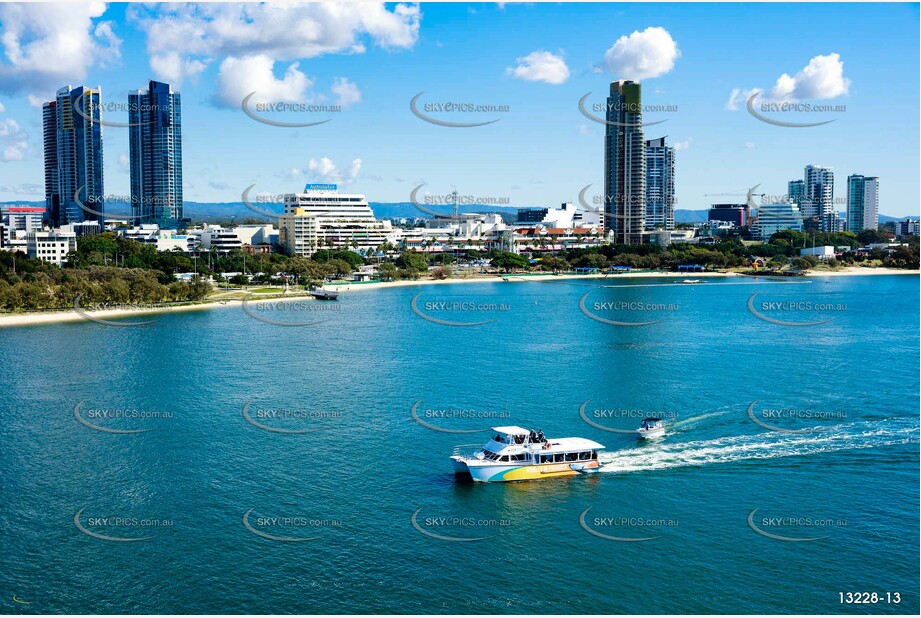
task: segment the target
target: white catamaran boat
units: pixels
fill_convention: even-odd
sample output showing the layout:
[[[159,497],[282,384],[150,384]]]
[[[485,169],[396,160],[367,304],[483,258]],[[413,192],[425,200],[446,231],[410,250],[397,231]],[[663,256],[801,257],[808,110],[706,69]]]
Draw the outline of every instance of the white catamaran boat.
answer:
[[[478,448],[474,445],[456,446],[451,457],[457,474],[468,475],[475,481],[486,482],[518,481],[567,476],[597,472],[599,468],[599,452],[606,447],[596,442],[582,438],[545,438],[542,431],[538,432],[514,426],[491,428],[496,435],[483,446]]]

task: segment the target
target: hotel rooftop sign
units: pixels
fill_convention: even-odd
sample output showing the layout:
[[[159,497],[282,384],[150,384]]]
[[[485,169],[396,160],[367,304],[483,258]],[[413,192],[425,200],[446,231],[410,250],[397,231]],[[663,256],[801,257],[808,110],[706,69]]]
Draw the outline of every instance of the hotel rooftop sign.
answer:
[[[337,184],[326,184],[319,183],[315,184],[306,184],[303,192],[320,191],[328,191],[337,192],[338,188]]]

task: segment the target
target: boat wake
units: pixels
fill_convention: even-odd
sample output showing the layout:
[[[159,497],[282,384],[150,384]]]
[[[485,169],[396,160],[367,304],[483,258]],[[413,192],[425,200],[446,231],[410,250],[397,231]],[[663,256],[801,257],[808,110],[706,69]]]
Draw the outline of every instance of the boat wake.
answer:
[[[707,413],[681,420],[667,424],[669,429],[685,428],[696,424],[706,419],[725,415],[731,412],[737,413],[737,410],[733,408],[729,408],[721,410]]]
[[[850,450],[881,448],[894,445],[919,443],[918,418],[893,419],[855,422],[824,427],[805,434],[790,434],[774,432],[722,437],[711,440],[676,442],[663,441],[652,445],[605,453],[600,458],[601,472],[632,472],[745,461],[809,455]]]

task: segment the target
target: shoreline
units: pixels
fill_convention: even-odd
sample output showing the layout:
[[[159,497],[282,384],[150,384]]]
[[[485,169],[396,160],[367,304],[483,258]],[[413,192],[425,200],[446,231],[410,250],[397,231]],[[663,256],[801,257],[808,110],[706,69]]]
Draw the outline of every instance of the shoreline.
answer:
[[[516,281],[532,282],[538,281],[642,279],[655,278],[683,280],[692,279],[757,278],[736,272],[681,273],[649,271],[617,274],[562,275],[538,274],[479,276],[466,278],[426,279],[360,283],[353,282],[331,283],[321,286],[329,290],[352,292],[387,288],[470,283],[512,283]],[[55,310],[43,312],[0,314],[0,328],[30,326],[75,322],[95,322],[105,323],[107,319],[216,309],[242,306],[244,301],[235,299],[223,300],[216,298],[195,303],[164,307],[102,309],[93,311],[82,311],[83,315],[74,310]],[[804,278],[852,276],[908,275],[921,276],[921,271],[897,269],[849,267],[831,271],[808,271]],[[260,295],[250,301],[260,300],[276,302],[289,302],[299,300],[317,302],[307,293],[284,296],[268,294]],[[226,292],[224,294],[245,293],[245,290]]]

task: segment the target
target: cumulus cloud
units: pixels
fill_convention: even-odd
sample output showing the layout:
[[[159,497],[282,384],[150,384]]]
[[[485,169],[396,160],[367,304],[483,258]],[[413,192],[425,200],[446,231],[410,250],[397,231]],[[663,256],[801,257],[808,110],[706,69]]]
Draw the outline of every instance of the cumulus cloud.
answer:
[[[561,84],[568,80],[570,71],[563,58],[550,52],[538,50],[531,53],[526,56],[516,58],[517,66],[508,68],[505,72],[517,79],[532,81],[540,81],[555,85]]]
[[[130,162],[128,154],[124,153],[120,153],[117,160],[120,168],[127,170],[129,166],[129,162]]]
[[[186,58],[175,52],[167,52],[150,58],[150,65],[155,74],[161,79],[172,84],[180,84],[185,78],[189,78],[194,81],[206,68],[206,64],[202,61]]]
[[[687,139],[680,141],[675,142],[673,146],[674,150],[677,152],[688,150],[691,146],[693,141],[691,138],[687,138]]]
[[[12,94],[24,91],[29,94],[47,97],[62,84],[83,82],[91,68],[104,65],[119,58],[121,41],[116,35],[111,21],[97,21],[106,11],[105,3],[48,3],[0,3],[0,59],[0,91]]]
[[[768,95],[771,99],[784,100],[828,99],[848,94],[851,80],[844,76],[844,64],[838,53],[832,53],[828,55],[817,55],[810,60],[807,66],[792,77],[785,73],[779,77]]]
[[[28,134],[22,130],[17,121],[13,119],[4,119],[0,121],[0,158],[4,161],[19,161],[25,158],[29,150]]]
[[[360,158],[353,159],[346,170],[341,170],[329,157],[311,158],[305,168],[290,168],[280,176],[294,180],[308,180],[309,182],[349,184],[355,181],[360,174],[362,163]]]
[[[314,83],[299,68],[299,62],[292,62],[287,68],[283,78],[277,79],[274,75],[274,62],[270,57],[263,55],[256,55],[241,58],[229,57],[222,62],[218,71],[215,98],[215,103],[221,106],[238,108],[243,98],[255,91],[252,103],[267,102],[297,102],[306,100],[308,91]]]
[[[760,98],[771,101],[791,101],[829,99],[848,94],[851,83],[850,79],[844,76],[844,64],[837,52],[813,57],[803,69],[792,76],[786,73],[777,78],[773,87],[764,92],[756,88],[751,89],[733,88],[724,109],[735,111],[745,106],[751,95],[760,93]]]
[[[337,104],[344,108],[349,107],[361,101],[361,93],[356,84],[345,78],[339,77],[334,80],[331,92],[337,96]]]
[[[635,31],[628,36],[621,36],[605,54],[604,59],[607,69],[622,79],[642,80],[661,76],[671,71],[680,55],[677,44],[668,31],[661,27],[648,27],[643,32]]]
[[[277,61],[291,61],[335,53],[364,53],[366,39],[385,49],[410,49],[418,39],[421,11],[418,5],[397,4],[390,10],[382,3],[313,3],[291,4],[221,3],[183,4],[174,3],[157,5],[130,4],[126,15],[146,33],[151,67],[158,76],[179,84],[185,77],[194,77],[216,58],[265,56]]]

